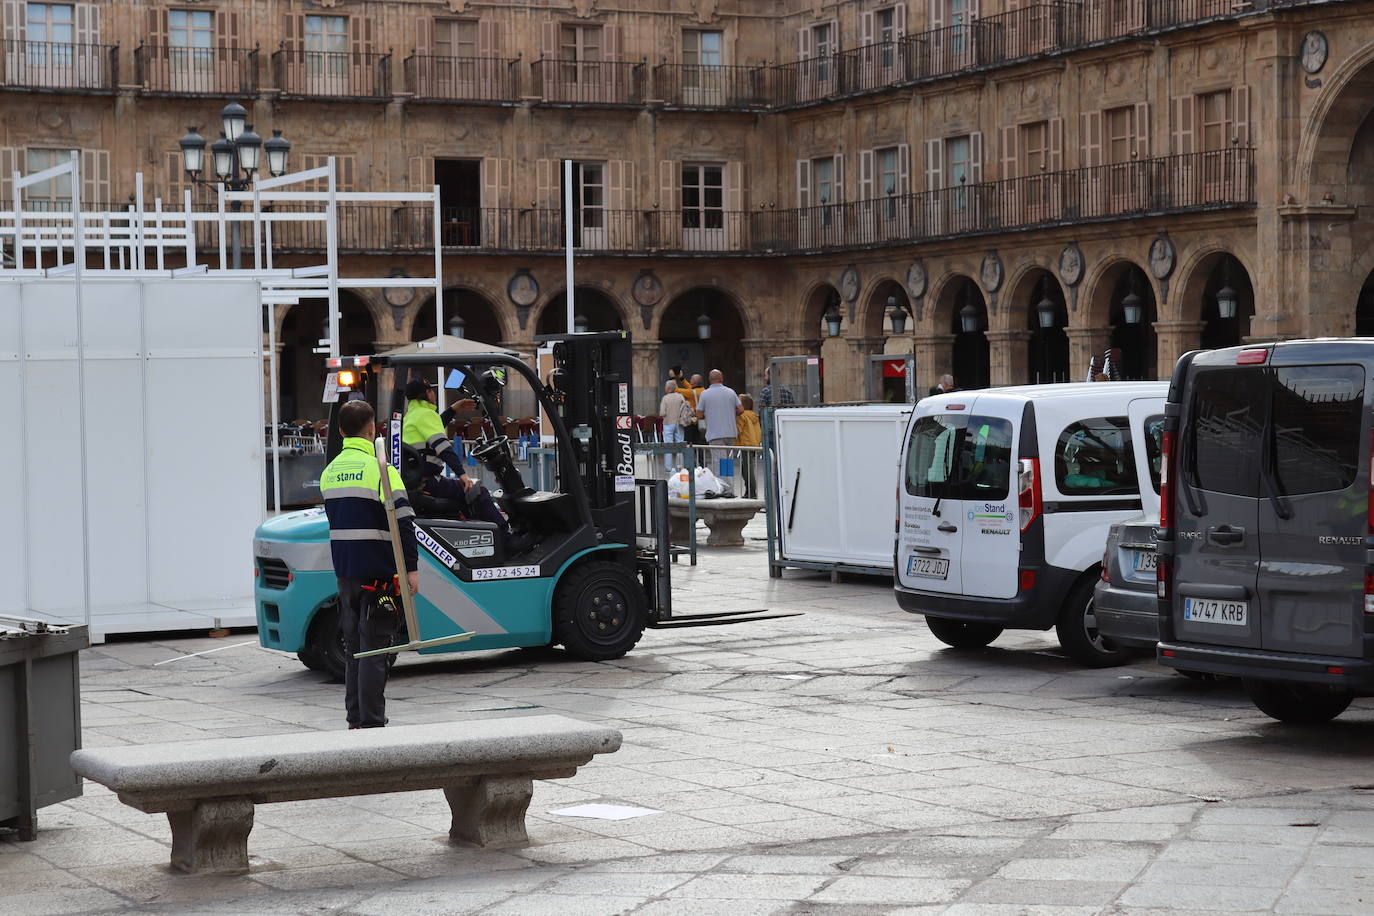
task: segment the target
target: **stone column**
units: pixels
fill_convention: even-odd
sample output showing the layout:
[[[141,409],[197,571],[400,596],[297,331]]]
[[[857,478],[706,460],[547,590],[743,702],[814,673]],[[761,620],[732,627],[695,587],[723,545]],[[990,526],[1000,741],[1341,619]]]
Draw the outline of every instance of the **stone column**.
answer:
[[[847,400],[870,400],[876,396],[876,392],[870,390],[870,356],[881,353],[884,341],[883,336],[875,337],[857,337],[848,339],[853,349],[853,360],[854,370],[851,374],[854,382],[853,395]]]
[[[1169,379],[1172,375],[1174,365],[1183,353],[1198,348],[1200,344],[1200,335],[1205,326],[1205,322],[1197,321],[1158,321],[1153,324],[1156,336],[1157,370],[1159,379]]]
[[[1093,358],[1101,356],[1109,345],[1112,327],[1069,327],[1065,329],[1070,345],[1070,379],[1074,381],[1086,381],[1089,367]]]
[[[945,333],[923,334],[919,333],[914,336],[914,349],[916,356],[916,394],[918,398],[924,397],[929,388],[937,384],[942,374],[952,373],[952,347],[956,335]]]
[[[1028,375],[1027,369],[1028,341],[1031,335],[1030,330],[1018,329],[990,330],[984,333],[989,342],[990,364],[990,384],[994,386],[1017,385],[1026,383]]]
[[[656,339],[635,339],[632,343],[633,385],[633,398],[634,412],[639,415],[651,415],[657,413],[659,401],[663,393],[663,383],[667,377],[661,374],[660,365],[661,342]]]
[[[824,403],[832,403],[848,400],[858,399],[856,380],[859,374],[854,366],[855,356],[852,349],[843,337],[833,338],[827,337],[821,342],[820,353],[822,362]]]

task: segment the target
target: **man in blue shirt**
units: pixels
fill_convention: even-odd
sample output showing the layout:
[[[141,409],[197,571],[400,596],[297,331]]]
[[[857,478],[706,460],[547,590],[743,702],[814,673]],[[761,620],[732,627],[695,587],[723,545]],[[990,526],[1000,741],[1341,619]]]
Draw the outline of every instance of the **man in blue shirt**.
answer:
[[[712,369],[709,374],[710,387],[699,395],[696,412],[697,416],[706,420],[706,437],[708,445],[734,445],[738,435],[736,417],[744,411],[736,392],[724,385],[723,374],[719,369]]]

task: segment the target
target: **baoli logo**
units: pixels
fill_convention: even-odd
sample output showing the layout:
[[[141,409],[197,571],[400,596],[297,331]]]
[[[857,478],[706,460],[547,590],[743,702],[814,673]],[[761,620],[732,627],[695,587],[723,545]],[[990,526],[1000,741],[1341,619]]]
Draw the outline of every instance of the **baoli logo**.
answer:
[[[635,472],[633,454],[632,439],[629,432],[617,431],[617,441],[620,447],[620,456],[617,468],[617,474],[633,477]]]

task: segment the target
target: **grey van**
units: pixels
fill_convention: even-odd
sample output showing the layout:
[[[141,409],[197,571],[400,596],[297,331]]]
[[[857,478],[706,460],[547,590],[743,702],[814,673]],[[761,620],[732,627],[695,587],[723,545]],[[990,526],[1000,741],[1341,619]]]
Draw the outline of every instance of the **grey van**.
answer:
[[[1164,438],[1165,470],[1158,538],[1159,662],[1178,669],[1241,677],[1253,702],[1268,715],[1287,722],[1321,723],[1341,714],[1355,696],[1374,695],[1374,513],[1370,423],[1374,340],[1333,339],[1296,341],[1185,354],[1176,365],[1168,395]]]

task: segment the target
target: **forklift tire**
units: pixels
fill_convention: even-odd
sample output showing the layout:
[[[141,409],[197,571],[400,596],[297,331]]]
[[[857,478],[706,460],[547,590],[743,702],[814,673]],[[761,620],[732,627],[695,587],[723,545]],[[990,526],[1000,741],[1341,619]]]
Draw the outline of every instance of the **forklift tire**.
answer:
[[[582,660],[601,661],[620,658],[637,644],[645,627],[647,616],[643,588],[636,576],[622,564],[608,561],[593,561],[577,566],[566,574],[555,590],[553,601],[553,629],[555,642],[562,644],[570,655]]]
[[[930,632],[940,641],[953,648],[966,649],[981,648],[991,643],[1003,632],[1003,628],[994,624],[971,622],[925,615],[925,621]]]
[[[1249,697],[1256,707],[1270,717],[1290,724],[1311,725],[1326,723],[1344,712],[1353,699],[1353,693],[1344,689],[1315,684],[1307,684],[1248,678],[1243,678],[1243,684]]]
[[[298,653],[298,657],[307,668],[324,672],[334,680],[341,682],[345,679],[345,669],[347,657],[339,624],[338,606],[336,601],[319,608],[307,634],[306,646]],[[392,643],[403,642],[408,639],[403,625]],[[395,666],[398,656],[396,652],[387,655],[389,669]]]

